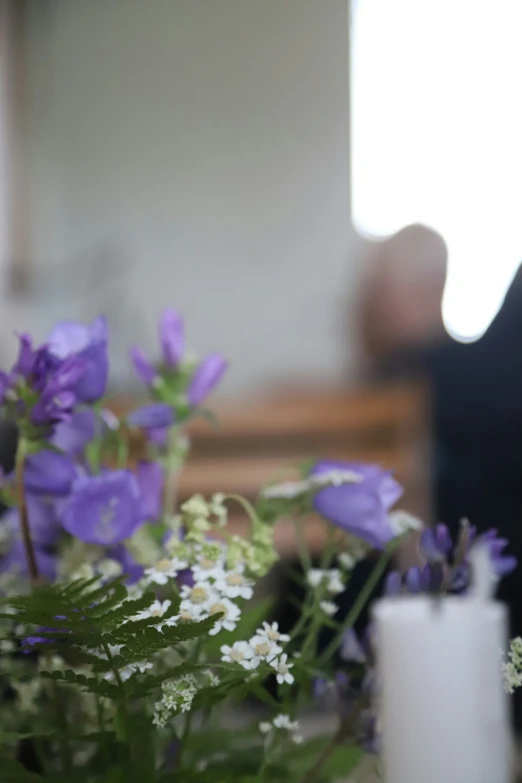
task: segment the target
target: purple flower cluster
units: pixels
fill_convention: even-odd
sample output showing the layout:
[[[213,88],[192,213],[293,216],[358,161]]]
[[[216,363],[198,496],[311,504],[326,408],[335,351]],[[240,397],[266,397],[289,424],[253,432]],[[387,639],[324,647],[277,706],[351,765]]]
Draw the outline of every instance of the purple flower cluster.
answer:
[[[0,400],[22,429],[29,427],[51,432],[56,425],[70,421],[77,404],[94,402],[104,394],[108,371],[107,342],[107,329],[105,319],[99,317],[89,327],[72,322],[62,322],[55,327],[44,345],[35,348],[30,336],[26,334],[19,335],[19,351],[17,359],[10,373],[1,372],[0,377]]]
[[[476,529],[464,522],[455,545],[446,524],[438,524],[433,528],[423,530],[419,546],[422,565],[409,568],[403,575],[394,570],[388,575],[385,586],[385,592],[389,595],[397,595],[403,592],[411,594],[424,593],[438,593],[442,591],[461,593],[467,589],[470,583],[471,571],[469,560],[470,549],[476,541],[480,541],[486,545],[489,553],[492,571],[498,579],[510,573],[516,568],[517,562],[515,557],[505,554],[504,550],[508,544],[507,540],[499,537],[495,529],[478,536]]]
[[[219,353],[209,353],[195,369],[185,366],[183,361],[185,346],[184,324],[179,312],[167,307],[162,313],[159,324],[159,338],[163,366],[157,370],[141,349],[137,347],[131,348],[131,359],[138,377],[159,396],[160,401],[175,401],[178,407],[182,407],[181,398],[183,394],[190,409],[199,406],[220,382],[228,367],[226,360]],[[159,378],[163,383],[157,383]]]

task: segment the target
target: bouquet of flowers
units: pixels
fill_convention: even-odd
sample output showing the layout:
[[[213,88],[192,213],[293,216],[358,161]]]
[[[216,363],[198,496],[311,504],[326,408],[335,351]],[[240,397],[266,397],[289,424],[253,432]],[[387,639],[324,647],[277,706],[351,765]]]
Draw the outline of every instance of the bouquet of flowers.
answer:
[[[180,506],[176,500],[176,481],[190,447],[183,429],[224,375],[228,365],[217,352],[198,363],[184,354],[184,325],[178,313],[168,309],[159,319],[160,362],[152,363],[138,347],[131,350],[132,363],[147,392],[149,401],[123,416],[116,416],[105,399],[109,368],[107,323],[101,316],[88,326],[73,322],[60,322],[40,347],[26,334],[19,335],[19,356],[10,373],[0,373],[0,399],[5,416],[16,423],[19,433],[14,474],[1,477],[2,500],[8,509],[0,521],[0,767],[3,781],[69,783],[235,783],[314,783],[347,778],[366,754],[374,753],[380,740],[371,632],[355,635],[354,626],[379,583],[388,593],[464,591],[469,583],[468,551],[476,532],[465,524],[455,545],[443,524],[420,533],[422,566],[385,576],[393,551],[421,523],[403,511],[392,510],[403,490],[390,474],[377,466],[323,461],[303,469],[301,481],[262,487],[255,504],[236,495],[194,496]],[[293,518],[302,561],[298,579],[305,595],[295,627],[282,630],[270,616],[270,603],[255,596],[255,587],[277,561],[273,532],[280,518]],[[312,512],[323,517],[327,540],[319,563],[314,563],[303,541],[302,520]],[[335,729],[326,736],[308,736],[301,718],[317,702],[329,705],[337,715]],[[340,612],[339,599],[359,561],[377,551],[372,572],[347,612]],[[503,554],[505,543],[492,532],[484,536],[496,575],[508,573],[516,563]],[[248,538],[227,533],[229,506],[240,503],[251,524]],[[145,444],[142,459],[131,465],[131,444],[138,430]],[[329,640],[319,643],[325,628]]]

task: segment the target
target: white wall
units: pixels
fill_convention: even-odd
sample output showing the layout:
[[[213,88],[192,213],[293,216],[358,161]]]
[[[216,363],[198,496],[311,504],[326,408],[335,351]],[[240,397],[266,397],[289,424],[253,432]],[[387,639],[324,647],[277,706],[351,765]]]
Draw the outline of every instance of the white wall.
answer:
[[[104,305],[123,326],[117,336],[118,346],[138,340],[153,350],[157,309],[172,302],[187,316],[191,346],[198,351],[221,349],[234,363],[226,389],[254,388],[274,380],[305,379],[332,381],[344,377],[354,350],[347,329],[360,244],[349,222],[347,0],[88,0],[33,0],[29,4],[29,164],[31,191],[28,225],[34,263],[52,283],[52,294],[37,308],[41,330],[57,316],[89,313]],[[116,294],[98,301],[72,299],[68,284],[50,275],[51,264],[84,253],[103,241],[116,246],[124,259]]]

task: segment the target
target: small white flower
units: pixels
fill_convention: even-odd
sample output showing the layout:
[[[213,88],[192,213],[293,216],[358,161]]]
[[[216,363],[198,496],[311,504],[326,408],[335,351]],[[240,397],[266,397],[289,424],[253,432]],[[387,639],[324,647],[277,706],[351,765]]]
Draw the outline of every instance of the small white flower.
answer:
[[[356,558],[348,552],[343,552],[339,554],[338,559],[340,565],[343,570],[347,571],[351,571],[355,566],[357,562]]]
[[[259,730],[262,734],[268,734],[272,729],[272,725],[270,722],[265,721],[261,722],[260,722],[258,726]]]
[[[316,588],[322,583],[325,578],[326,573],[324,569],[312,568],[307,572],[307,579],[308,583],[312,588]]]
[[[252,649],[248,643],[244,641],[236,641],[232,646],[226,645],[220,647],[222,655],[221,659],[223,662],[227,662],[240,664],[243,668],[248,669],[253,668],[251,663],[254,654]]]
[[[413,530],[418,531],[422,530],[424,526],[421,520],[403,510],[395,510],[390,513],[388,518],[395,535],[398,536]]]
[[[220,679],[215,673],[208,669],[203,671],[202,673],[205,679],[205,684],[209,687],[217,687],[220,683]]]
[[[328,582],[327,583],[327,592],[333,595],[339,594],[344,591],[344,585],[342,581],[340,569],[331,569],[326,572]]]
[[[122,574],[122,567],[120,563],[112,559],[104,559],[97,564],[96,569],[102,578],[109,579],[114,578]]]
[[[216,635],[222,628],[228,631],[234,630],[241,613],[240,608],[227,598],[219,597],[215,603],[209,606],[208,611],[210,616],[220,613],[224,615],[217,620],[213,628],[208,631],[211,636]]]
[[[291,667],[292,669],[294,664],[288,663],[288,655],[285,653],[278,658],[270,662],[270,666],[276,671],[276,678],[278,683],[281,684],[285,683],[290,684],[294,683],[294,678],[290,671]]]
[[[294,733],[291,738],[292,742],[297,745],[298,745],[302,744],[304,740],[302,736],[303,735],[296,734]]]
[[[272,642],[280,642],[282,643],[290,641],[290,635],[280,633],[278,629],[278,623],[274,622],[269,624],[266,620],[263,624],[262,628],[256,630],[256,635],[258,636],[265,637]]]
[[[198,494],[193,496],[181,506],[181,510],[184,514],[194,518],[194,519],[201,518],[208,518],[210,511],[208,503],[201,495]]]
[[[261,661],[270,661],[282,652],[282,648],[266,636],[256,634],[249,640],[249,644],[253,651],[254,655],[252,659],[252,668],[257,668],[257,667]]]
[[[170,579],[174,579],[179,573],[187,568],[188,564],[186,561],[175,558],[164,558],[158,562],[152,567],[145,569],[144,573],[150,583],[151,582],[160,585],[165,585]]]
[[[294,499],[306,493],[310,488],[309,482],[305,480],[301,481],[295,482],[286,482],[270,486],[262,490],[261,496],[267,499]]]
[[[310,476],[309,481],[312,488],[323,488],[329,486],[339,487],[340,486],[349,483],[360,483],[364,480],[362,475],[350,470],[334,470],[336,469]]]
[[[298,721],[291,721],[289,715],[285,714],[279,714],[273,719],[273,723],[274,727],[283,730],[291,732],[297,731],[300,727]]]
[[[149,662],[140,662],[127,665],[119,670],[120,677],[122,681],[126,681],[135,673],[144,673],[152,668],[153,664]],[[104,675],[104,679],[109,680],[109,681],[114,679],[114,674],[111,670]]]
[[[140,612],[136,617],[137,620],[153,618],[158,618],[158,625],[161,631],[162,624],[172,624],[167,621],[167,623],[161,623],[161,619],[171,605],[171,600],[162,601],[156,600],[146,609]]]
[[[215,588],[224,595],[229,598],[241,598],[248,600],[253,597],[252,581],[248,580],[244,575],[244,565],[238,565],[234,570],[223,573],[215,582]]]
[[[338,608],[334,602],[324,600],[319,603],[319,607],[326,615],[331,617],[336,614]]]
[[[217,519],[217,523],[219,527],[225,527],[227,523],[228,513],[228,508],[224,505],[225,497],[224,493],[215,493],[212,497],[209,506],[210,511]]]
[[[0,652],[4,654],[10,653],[14,651],[15,649],[15,645],[13,641],[11,640],[3,639],[5,640],[0,641]]]
[[[200,616],[208,613],[211,606],[217,603],[219,599],[219,595],[208,582],[197,582],[191,587],[185,584],[181,590],[181,597],[182,599],[180,607],[182,611],[188,610],[196,616]]]
[[[212,560],[201,555],[194,566],[192,566],[192,571],[195,581],[206,581],[210,579],[219,580],[223,579],[225,575],[225,565],[224,560]]]

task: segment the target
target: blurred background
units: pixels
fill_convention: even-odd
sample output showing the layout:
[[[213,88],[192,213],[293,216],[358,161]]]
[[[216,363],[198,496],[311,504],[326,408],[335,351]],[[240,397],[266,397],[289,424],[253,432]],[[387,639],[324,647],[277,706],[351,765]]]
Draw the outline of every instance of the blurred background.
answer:
[[[251,496],[284,465],[311,456],[377,462],[390,469],[405,486],[404,506],[429,522],[444,520],[455,532],[464,516],[482,529],[497,526],[522,555],[520,480],[522,473],[522,309],[520,201],[522,117],[517,79],[522,70],[520,0],[439,0],[29,0],[0,0],[0,365],[8,365],[15,350],[14,330],[29,330],[41,338],[60,317],[87,320],[101,312],[110,317],[114,391],[133,394],[138,388],[125,353],[133,343],[154,354],[158,312],[170,304],[186,317],[189,343],[197,353],[219,349],[232,364],[216,406],[222,426],[193,425],[193,458],[182,479],[182,494],[222,490]],[[278,543],[282,552],[294,557],[293,538],[282,527]],[[513,605],[520,588],[515,574],[503,583]],[[320,549],[320,531],[311,524],[309,534]]]

